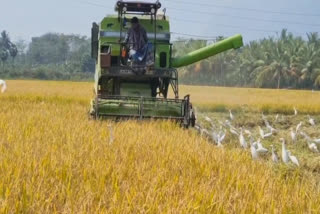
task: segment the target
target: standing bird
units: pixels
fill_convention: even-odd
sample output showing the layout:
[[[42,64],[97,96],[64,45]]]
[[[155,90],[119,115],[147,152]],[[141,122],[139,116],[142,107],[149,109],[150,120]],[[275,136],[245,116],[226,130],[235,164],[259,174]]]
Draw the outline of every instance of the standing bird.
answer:
[[[203,137],[203,135],[207,135],[204,137],[210,136],[210,135],[207,129],[203,128],[202,128],[200,132],[200,136]]]
[[[264,139],[268,137],[272,136],[272,131],[269,133],[264,134],[264,132],[260,126],[258,126],[259,130],[259,133],[262,139]]]
[[[243,135],[243,132],[241,127],[241,129],[239,139],[241,147],[245,149],[247,148],[247,144]]]
[[[230,132],[235,135],[238,136],[239,136],[239,133],[237,132],[238,131],[230,127]]]
[[[194,127],[199,133],[201,131],[201,127],[200,126],[196,124]]]
[[[259,130],[259,133],[262,138],[264,137],[264,132],[260,126],[258,126]]]
[[[250,149],[252,157],[253,160],[257,160],[259,157],[257,150],[255,146],[255,143],[251,144],[253,143],[250,144]]]
[[[248,136],[252,136],[252,134],[250,130],[246,129],[244,131]]]
[[[212,122],[211,118],[210,118],[207,116],[205,116],[205,120],[211,123]]]
[[[278,122],[279,115],[278,113],[275,117],[275,122],[274,120],[275,123]]]
[[[229,112],[229,116],[231,121],[234,120],[234,117],[230,108]]]
[[[223,131],[218,132],[220,133],[213,132],[212,135],[213,140],[215,141],[218,147],[222,147],[222,142],[224,139],[226,135],[226,129],[223,133]]]
[[[228,120],[225,121],[225,126],[227,126],[231,128],[232,129],[236,130],[236,128],[231,124],[232,123]]]
[[[305,133],[301,131],[300,134],[302,136],[308,141],[313,141],[310,136],[309,136]]]
[[[307,140],[308,146],[308,148],[313,152],[318,153],[319,151],[315,143],[311,143],[308,141]]]
[[[296,135],[297,137],[296,132],[293,131],[293,128],[290,128],[290,135],[293,142],[296,142]]]
[[[299,166],[299,164],[298,160],[295,156],[291,155],[291,152],[289,151],[287,151],[287,153],[289,157],[289,158],[291,161],[292,162],[296,165]]]
[[[257,150],[258,153],[266,153],[269,151],[265,148],[264,148],[260,140],[261,139],[258,139],[257,144],[258,147]]]
[[[318,139],[314,139],[313,141],[318,144],[320,144],[320,138]]]
[[[269,129],[272,135],[273,132],[277,132],[277,130],[271,126],[269,122],[266,120],[265,119],[265,124],[268,129]]]
[[[296,127],[296,132],[297,134],[302,125],[302,122],[300,122]]]
[[[295,106],[294,109],[294,114],[295,116],[299,113],[298,112],[296,108]]]
[[[284,163],[288,163],[289,161],[288,151],[286,150],[285,141],[283,138],[280,138],[280,140],[282,143],[282,160]]]
[[[311,126],[315,126],[315,122],[314,119],[309,116],[311,115],[308,115],[309,120],[308,120]]]
[[[4,80],[0,79],[1,93],[4,93],[6,91],[7,87],[6,82]]]
[[[212,120],[212,119],[207,116],[206,115],[205,120],[209,122],[212,128],[215,128],[215,126]]]
[[[271,145],[272,151],[272,160],[274,163],[278,163],[278,157],[274,149],[274,147],[275,146]]]

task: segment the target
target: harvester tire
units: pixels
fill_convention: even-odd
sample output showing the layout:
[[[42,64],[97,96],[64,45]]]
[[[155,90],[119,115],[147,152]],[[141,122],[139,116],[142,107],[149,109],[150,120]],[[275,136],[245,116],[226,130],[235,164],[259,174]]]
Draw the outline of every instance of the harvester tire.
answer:
[[[192,111],[190,119],[190,123],[191,127],[194,127],[196,122],[196,120],[195,113]]]

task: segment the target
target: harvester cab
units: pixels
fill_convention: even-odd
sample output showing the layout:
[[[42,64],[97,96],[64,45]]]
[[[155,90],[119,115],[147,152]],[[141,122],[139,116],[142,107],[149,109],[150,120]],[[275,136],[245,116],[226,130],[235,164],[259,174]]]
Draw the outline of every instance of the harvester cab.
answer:
[[[116,14],[106,16],[99,24],[93,23],[92,30],[92,57],[96,60],[95,83],[94,91],[96,96],[92,101],[90,113],[94,118],[132,118],[143,119],[147,118],[162,119],[170,119],[178,121],[185,127],[194,126],[195,122],[195,113],[190,102],[190,96],[188,95],[179,100],[178,79],[177,68],[188,65],[219,53],[234,48],[238,48],[242,46],[242,38],[240,34],[220,42],[190,53],[185,56],[177,58],[172,58],[172,45],[170,42],[170,29],[169,18],[164,14],[157,13],[161,7],[160,1],[153,3],[129,1],[117,1],[115,7]],[[147,39],[140,51],[130,49],[137,44],[132,44],[135,39],[128,39],[128,34],[132,28],[131,23],[135,16],[139,21],[139,25],[143,27]],[[168,99],[168,94],[170,87],[172,90],[172,98]],[[144,35],[138,34],[138,42]]]

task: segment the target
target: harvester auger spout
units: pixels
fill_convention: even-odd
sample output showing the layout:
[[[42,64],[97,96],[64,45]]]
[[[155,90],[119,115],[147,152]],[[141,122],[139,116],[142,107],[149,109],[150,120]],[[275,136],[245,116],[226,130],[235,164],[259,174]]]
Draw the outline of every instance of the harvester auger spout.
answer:
[[[222,52],[232,49],[240,48],[243,44],[241,35],[237,35],[216,43],[192,52],[184,56],[176,58],[172,58],[172,49],[169,18],[163,14],[157,14],[161,6],[159,0],[154,3],[118,0],[116,3],[115,9],[118,14],[106,16],[99,24],[93,23],[92,30],[92,57],[96,62],[94,93],[95,96],[91,103],[90,115],[95,118],[129,118],[144,119],[148,118],[161,119],[171,119],[180,122],[184,127],[195,126],[195,113],[191,104],[189,94],[182,99],[179,99],[178,80],[178,73],[176,69],[199,61]],[[132,28],[139,24],[141,30],[144,34],[143,38],[145,43],[143,50],[148,50],[136,58],[135,54],[140,51],[134,49],[136,43],[132,43],[133,38],[129,39]],[[169,99],[168,94],[169,88],[172,89],[174,97]],[[153,59],[151,64],[149,59]]]
[[[236,35],[228,38],[218,42],[202,48],[189,53],[187,55],[180,57],[176,58],[172,58],[171,64],[173,68],[178,68],[189,65],[207,58],[213,56],[231,49],[237,49],[243,46],[243,40],[241,34]]]

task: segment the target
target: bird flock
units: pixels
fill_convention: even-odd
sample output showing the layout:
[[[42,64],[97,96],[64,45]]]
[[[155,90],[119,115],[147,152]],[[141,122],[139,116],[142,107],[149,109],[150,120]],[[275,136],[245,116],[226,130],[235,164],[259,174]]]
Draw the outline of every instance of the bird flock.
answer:
[[[299,167],[300,166],[298,158],[292,154],[290,150],[287,149],[287,143],[284,137],[279,138],[278,141],[281,145],[281,157],[279,157],[274,145],[270,145],[270,148],[267,148],[263,145],[262,140],[278,135],[279,131],[271,125],[266,116],[262,112],[261,116],[265,127],[258,125],[257,136],[253,134],[254,130],[246,129],[242,127],[236,128],[233,124],[235,117],[230,109],[228,118],[225,122],[219,121],[216,123],[209,117],[205,115],[205,120],[210,124],[210,128],[204,128],[198,124],[194,127],[201,133],[201,136],[205,136],[209,138],[221,149],[224,145],[223,141],[228,133],[235,138],[238,139],[239,145],[242,149],[250,151],[253,160],[258,160],[264,157],[268,157],[270,154],[270,159],[275,163],[282,162],[286,164],[292,164]],[[315,127],[317,122],[309,115],[307,115],[307,121],[300,121],[295,127],[291,127],[289,134],[293,145],[296,145],[297,139],[301,137],[306,143],[310,152],[319,153],[318,146],[320,143],[320,139],[315,139],[311,137],[302,130],[303,125]],[[298,111],[295,106],[293,109],[293,115],[298,116]],[[278,113],[272,123],[277,123],[279,120],[279,115]],[[281,118],[284,118],[283,114]]]

